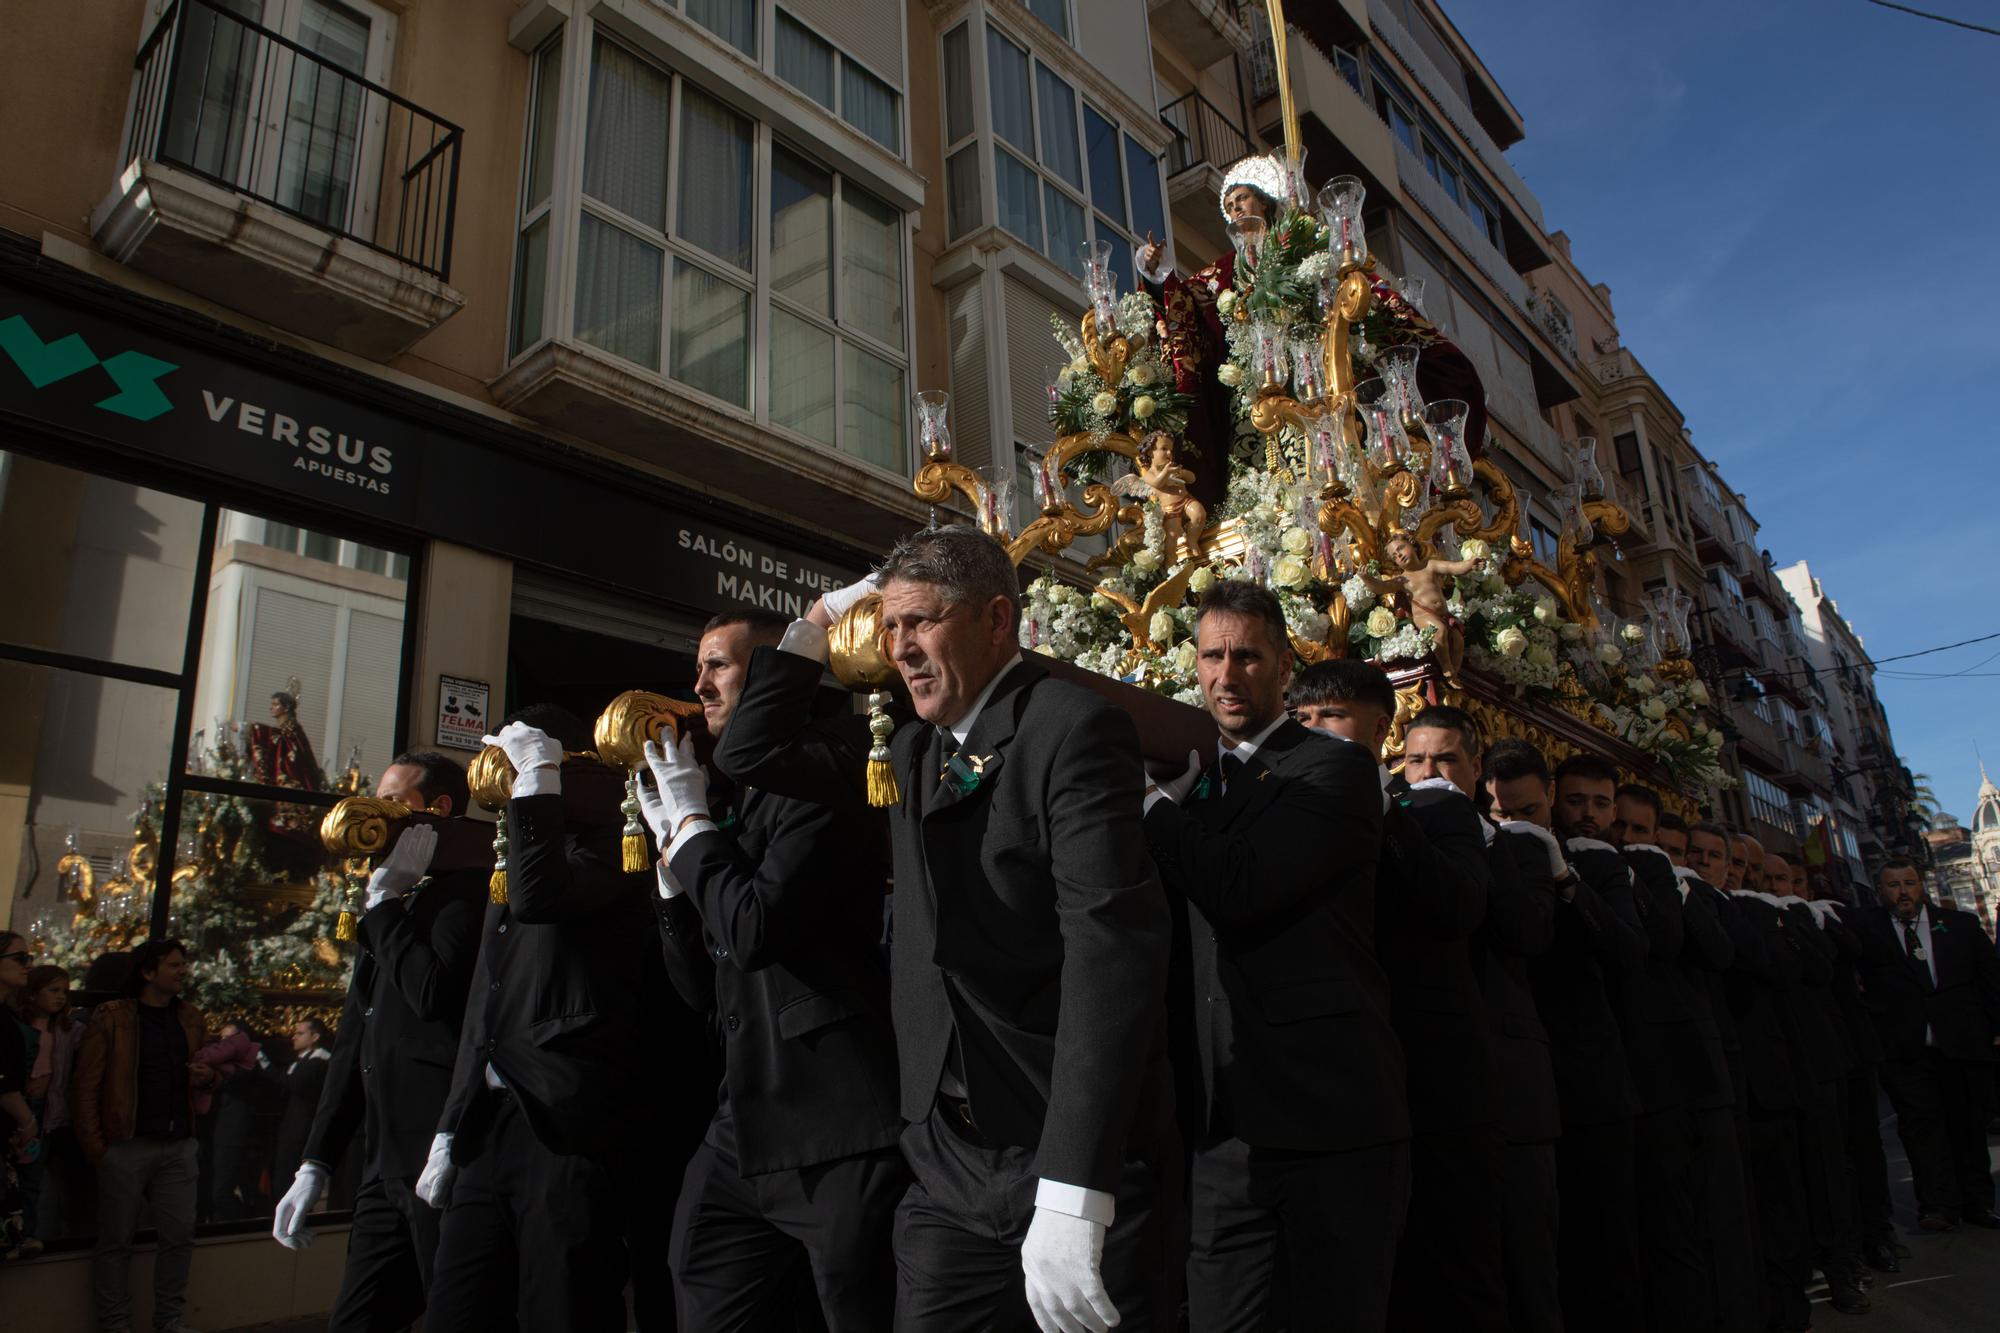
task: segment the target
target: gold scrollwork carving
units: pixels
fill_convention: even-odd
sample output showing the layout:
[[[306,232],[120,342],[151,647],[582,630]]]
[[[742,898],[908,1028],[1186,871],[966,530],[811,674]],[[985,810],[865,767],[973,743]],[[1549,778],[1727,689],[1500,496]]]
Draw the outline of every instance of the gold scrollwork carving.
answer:
[[[321,843],[328,852],[348,857],[371,857],[383,851],[391,843],[391,825],[411,817],[412,808],[400,802],[372,796],[349,796],[336,803],[322,819],[320,829]]]
[[[631,770],[645,762],[644,748],[647,743],[672,744],[687,720],[701,712],[701,704],[670,699],[665,696],[642,690],[628,690],[615,697],[600,714],[594,726],[594,739],[598,755],[603,761],[621,769]]]

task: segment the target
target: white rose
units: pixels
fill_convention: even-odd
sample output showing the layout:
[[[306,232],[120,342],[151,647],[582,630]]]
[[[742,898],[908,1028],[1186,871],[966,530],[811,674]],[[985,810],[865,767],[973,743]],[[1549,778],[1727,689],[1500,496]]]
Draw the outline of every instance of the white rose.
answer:
[[[1693,703],[1699,706],[1704,706],[1710,703],[1710,695],[1704,683],[1696,679],[1688,687],[1688,694]]]
[[[1117,399],[1115,394],[1104,390],[1093,397],[1092,404],[1093,411],[1099,415],[1109,415],[1117,407]]]
[[[1068,368],[1072,375],[1083,373],[1089,367],[1085,356],[1079,354],[1072,359]]]
[[[1490,553],[1490,545],[1482,539],[1472,538],[1461,542],[1460,554],[1461,558],[1467,560],[1484,560]]]
[[[1531,644],[1524,654],[1525,660],[1529,663],[1545,670],[1554,666],[1555,660],[1553,650],[1544,644]]]
[[[1189,580],[1189,589],[1198,595],[1206,592],[1215,586],[1216,577],[1211,567],[1203,566],[1194,571]]]
[[[1622,652],[1615,643],[1606,642],[1598,645],[1596,649],[1596,655],[1601,664],[1608,666],[1615,665],[1622,660]]]
[[[1535,620],[1539,623],[1546,624],[1559,618],[1558,610],[1555,604],[1551,601],[1544,599],[1536,602],[1533,613]]]
[[[1156,401],[1151,395],[1139,395],[1132,404],[1132,414],[1141,421],[1150,418],[1156,410]]]
[[[1704,720],[1696,720],[1693,725],[1692,730],[1693,734],[1697,737],[1705,737],[1709,734],[1710,729]]]
[[[1559,633],[1564,642],[1574,643],[1581,640],[1584,633],[1583,627],[1576,622],[1565,622],[1560,626]]]
[[[1146,362],[1134,366],[1129,373],[1129,377],[1134,384],[1141,387],[1151,386],[1158,380],[1158,374],[1152,363]]]
[[[1622,636],[1627,643],[1638,644],[1646,638],[1644,627],[1635,623],[1626,625],[1622,631]]]
[[[1516,626],[1508,626],[1500,631],[1495,637],[1495,648],[1506,657],[1520,657],[1529,645],[1526,634]]]
[[[1159,568],[1160,560],[1158,553],[1149,548],[1142,548],[1132,558],[1131,563],[1134,568],[1143,573],[1149,573]]]
[[[1148,624],[1148,634],[1153,641],[1162,645],[1171,643],[1176,629],[1176,621],[1165,609],[1155,613]]]
[[[1090,606],[1095,610],[1101,612],[1114,612],[1120,609],[1115,602],[1099,593],[1093,593],[1090,599]]]
[[[1173,655],[1173,664],[1178,671],[1184,673],[1194,671],[1196,664],[1196,647],[1192,640],[1185,640],[1175,648]]]
[[[1230,314],[1234,309],[1237,303],[1236,293],[1232,290],[1225,290],[1218,295],[1216,303],[1218,311],[1224,315]]]
[[[1708,731],[1706,742],[1710,749],[1720,749],[1724,743],[1724,736],[1722,731],[1718,729]]]
[[[1295,556],[1304,556],[1311,547],[1311,535],[1303,528],[1293,526],[1287,528],[1282,535],[1281,544],[1284,551]]]
[[[1233,363],[1227,362],[1218,367],[1216,374],[1218,381],[1227,386],[1235,387],[1241,383],[1243,376],[1242,368]]]
[[[1369,635],[1378,639],[1388,637],[1395,632],[1397,625],[1397,618],[1392,610],[1383,606],[1377,606],[1368,615],[1365,626]]]
[[[1632,679],[1632,687],[1637,693],[1647,696],[1653,695],[1657,689],[1657,685],[1650,676],[1640,675]]]
[[[1309,571],[1304,562],[1293,556],[1281,556],[1274,565],[1271,580],[1279,586],[1287,588],[1296,588],[1302,586],[1308,579]]]
[[[1642,714],[1649,719],[1655,721],[1664,720],[1668,712],[1666,702],[1662,699],[1655,697],[1647,699],[1641,708]]]

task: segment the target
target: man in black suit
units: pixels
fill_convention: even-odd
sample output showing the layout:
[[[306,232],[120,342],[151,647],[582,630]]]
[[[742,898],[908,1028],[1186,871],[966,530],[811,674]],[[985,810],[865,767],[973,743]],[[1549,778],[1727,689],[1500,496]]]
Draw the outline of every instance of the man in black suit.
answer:
[[[1481,820],[1466,794],[1447,778],[1429,775],[1414,783],[1384,774],[1391,803],[1384,813],[1382,851],[1376,872],[1375,949],[1390,984],[1392,1026],[1403,1050],[1412,1135],[1410,1147],[1411,1198],[1390,1293],[1389,1324],[1401,1328],[1448,1328],[1504,1333],[1512,1327],[1502,1254],[1500,1185],[1488,1018],[1471,960],[1468,942],[1483,920],[1492,881]],[[1288,696],[1296,720],[1380,755],[1396,711],[1394,687],[1376,664],[1354,658],[1312,664],[1299,674]]]
[[[1190,1182],[1189,1314],[1192,1326],[1206,1331],[1296,1327],[1382,1328],[1409,1186],[1409,1127],[1402,1056],[1390,1020],[1389,984],[1375,956],[1375,884],[1385,800],[1377,759],[1364,747],[1315,736],[1284,713],[1293,660],[1281,607],[1271,592],[1246,581],[1224,580],[1204,597],[1198,609],[1197,660],[1202,693],[1220,733],[1216,758],[1191,753],[1188,771],[1147,794],[1145,832],[1169,894],[1185,906],[1203,1098]]]
[[[1897,1113],[1897,1128],[1911,1167],[1922,1228],[1947,1231],[1962,1221],[1985,1227],[2000,1227],[1993,1210],[1994,1191],[1986,1140],[1983,1097],[1992,1073],[1995,1031],[2000,1031],[2000,960],[1973,913],[1939,907],[1925,897],[1918,868],[1909,860],[1893,857],[1878,874],[1879,909],[1864,912],[1855,930],[1862,940],[1861,983],[1885,1053],[1880,1078]]]
[[[321,1019],[308,1015],[294,1023],[291,1038],[293,1058],[280,1072],[269,1069],[283,1096],[274,1137],[271,1170],[272,1193],[282,1201],[295,1179],[328,1074],[333,1040]],[[260,1051],[260,1063],[269,1063]]]
[[[889,813],[896,903],[890,966],[906,1158],[914,1177],[896,1215],[898,1330],[1096,1330],[1170,1327],[1165,1193],[1177,1161],[1163,1003],[1171,920],[1140,829],[1141,762],[1136,728],[1127,713],[1019,656],[1019,581],[1004,547],[966,525],[924,531],[896,545],[878,573],[885,640],[920,720],[897,727],[888,745],[901,800]],[[822,598],[776,649],[760,648],[715,759],[718,769],[746,786],[811,801],[843,800],[863,786],[871,739],[858,716],[815,725],[809,708],[827,656],[826,629],[870,589],[856,586]]]
[[[518,1314],[522,1326],[591,1332],[626,1329],[627,1208],[661,1209],[665,1192],[635,1185],[664,1178],[661,1159],[674,1153],[658,1126],[663,1117],[658,1071],[668,1062],[708,1083],[706,1042],[693,1033],[672,1041],[672,1000],[658,948],[651,873],[622,871],[618,825],[566,821],[561,770],[564,753],[589,747],[583,723],[560,708],[539,706],[516,715],[489,743],[503,747],[517,774],[507,812],[510,846],[508,900],[488,907],[450,1089],[417,1193],[444,1212],[426,1327],[432,1333],[502,1328]]]
[[[1563,1327],[1557,1270],[1558,1202],[1554,1144],[1562,1129],[1547,1036],[1535,1003],[1529,968],[1553,945],[1557,897],[1542,834],[1487,820],[1482,825],[1490,880],[1484,917],[1469,946],[1486,1013],[1493,1100],[1501,1143],[1495,1154],[1507,1315],[1513,1328],[1560,1332]],[[1453,706],[1430,706],[1411,719],[1406,732],[1402,776],[1413,784],[1443,778],[1462,791],[1482,797],[1480,731],[1471,715]]]
[[[342,1286],[328,1325],[336,1333],[382,1333],[406,1327],[423,1313],[438,1241],[439,1214],[414,1194],[448,1089],[489,886],[482,868],[429,874],[437,837],[435,829],[419,825],[407,829],[372,872],[356,932],[355,959],[336,1042],[324,1069],[325,1083],[298,1159],[298,1175],[277,1208],[273,1235],[293,1248],[311,1241],[303,1223],[357,1133],[362,1136],[362,1179],[354,1202]],[[462,816],[469,799],[464,769],[441,753],[422,751],[397,756],[376,786],[380,796],[445,817]]]
[[[676,746],[646,746],[654,787],[641,787],[640,802],[666,856],[659,866],[656,907],[668,974],[687,1005],[709,1015],[723,1047],[724,1076],[703,1144],[689,1162],[674,1218],[670,1258],[681,1320],[704,1333],[748,1333],[782,1326],[802,1281],[811,1285],[830,1333],[875,1333],[890,1326],[894,1303],[893,1220],[908,1177],[896,1144],[901,1130],[887,969],[879,948],[886,877],[886,822],[849,787],[828,788],[828,802],[814,804],[745,787],[715,803],[689,737]],[[714,617],[698,642],[696,691],[710,736],[725,736],[756,646],[776,646],[789,622],[775,613],[748,611]]]
[[[1642,964],[1648,945],[1631,900],[1629,879],[1614,852],[1600,844],[1571,853],[1555,839],[1557,791],[1541,753],[1525,742],[1506,740],[1491,746],[1482,767],[1498,813],[1541,828],[1559,895],[1554,943],[1533,969],[1534,991],[1549,1039],[1564,1128],[1556,1147],[1561,1216],[1559,1270],[1565,1323],[1574,1330],[1646,1326],[1644,1290],[1637,1254],[1632,1119],[1639,1109],[1612,1000],[1612,985]],[[1611,791],[1601,792],[1608,823]],[[1592,866],[1586,876],[1579,858]]]

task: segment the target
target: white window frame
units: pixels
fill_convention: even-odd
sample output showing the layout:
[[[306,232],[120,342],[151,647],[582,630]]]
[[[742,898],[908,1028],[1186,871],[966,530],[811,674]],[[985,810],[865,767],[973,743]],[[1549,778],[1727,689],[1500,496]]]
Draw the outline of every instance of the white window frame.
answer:
[[[868,61],[854,55],[846,48],[812,27],[780,2],[765,6],[771,38],[762,54],[764,65],[775,80],[821,107],[847,127],[884,151],[906,161],[909,153],[909,124],[907,91]],[[834,55],[832,83],[833,107],[826,107],[783,76],[778,70],[776,32],[780,15],[797,23],[825,45]],[[895,146],[883,144],[846,117],[842,71],[843,61],[865,72],[889,89],[895,98],[898,142]]]

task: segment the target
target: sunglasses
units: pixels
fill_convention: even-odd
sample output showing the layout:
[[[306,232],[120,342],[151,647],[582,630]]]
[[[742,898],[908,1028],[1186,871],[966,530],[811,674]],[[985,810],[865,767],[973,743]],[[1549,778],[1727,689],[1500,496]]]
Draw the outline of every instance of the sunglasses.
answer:
[[[25,951],[15,951],[0,955],[0,961],[9,960],[17,961],[24,966],[30,965],[35,957],[32,953]]]

